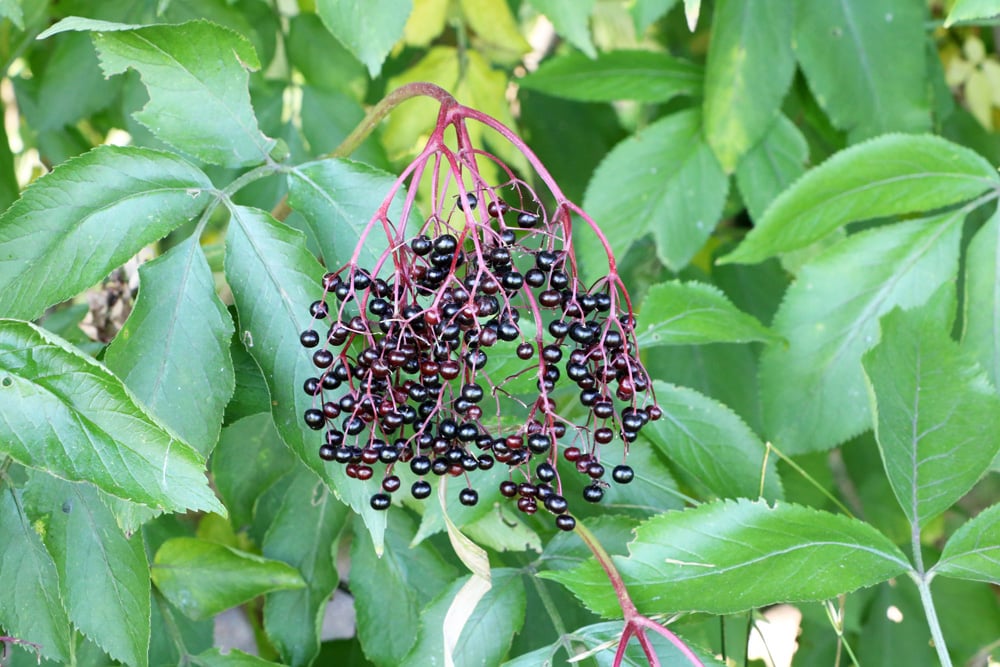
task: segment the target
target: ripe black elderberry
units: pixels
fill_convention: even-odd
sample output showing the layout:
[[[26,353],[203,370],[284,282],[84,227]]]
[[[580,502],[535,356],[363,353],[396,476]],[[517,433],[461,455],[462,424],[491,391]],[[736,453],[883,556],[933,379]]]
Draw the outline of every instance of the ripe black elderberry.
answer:
[[[635,316],[609,250],[607,274],[589,285],[581,282],[572,245],[575,224],[587,227],[607,249],[608,243],[592,219],[560,193],[546,170],[516,137],[490,117],[452,102],[444,103],[440,123],[419,163],[406,171],[359,237],[359,249],[371,247],[373,235],[385,233],[387,249],[370,266],[352,262],[322,276],[322,295],[307,307],[312,320],[299,336],[309,353],[314,376],[298,380],[312,403],[302,414],[307,427],[323,433],[318,456],[362,483],[380,474],[370,504],[375,510],[389,509],[392,494],[401,487],[397,466],[408,466],[417,479],[409,489],[415,499],[429,498],[435,476],[460,476],[469,484],[458,493],[461,504],[476,505],[480,496],[474,486],[481,471],[504,466],[511,476],[498,489],[524,512],[550,511],[560,529],[573,530],[576,524],[561,490],[560,474],[580,474],[586,481],[584,500],[598,503],[609,483],[628,484],[636,473],[624,463],[614,465],[608,481],[601,448],[620,439],[628,447],[648,423],[661,417],[635,343]],[[487,124],[521,151],[549,191],[539,192],[507,168],[504,182],[490,184],[479,171],[478,148],[466,145],[469,133],[457,130],[458,151],[444,143],[443,130],[452,125],[458,130],[471,121]],[[414,204],[398,220],[389,218],[390,205],[400,188],[420,193],[421,178],[432,179],[439,191],[421,219]],[[560,202],[543,210],[544,201]]]

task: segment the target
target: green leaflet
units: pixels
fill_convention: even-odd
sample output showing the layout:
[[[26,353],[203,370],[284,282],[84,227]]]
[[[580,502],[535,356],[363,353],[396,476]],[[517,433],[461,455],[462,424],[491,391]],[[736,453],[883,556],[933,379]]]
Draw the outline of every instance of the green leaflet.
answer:
[[[371,78],[377,77],[381,71],[383,62],[393,46],[402,35],[406,21],[412,9],[412,0],[371,0],[363,4],[348,0],[317,0],[316,10],[328,30],[367,67]]]
[[[70,480],[91,482],[110,495],[170,511],[200,510],[226,512],[207,484],[202,456],[150,417],[116,376],[60,339],[31,324],[12,320],[0,321],[0,450],[21,463]]]
[[[939,560],[931,569],[931,573],[977,581],[983,581],[996,584],[1000,581],[1000,504],[995,504],[964,524],[949,538]]]
[[[944,25],[947,28],[960,21],[974,21],[991,18],[1000,13],[1000,9],[993,0],[956,0],[952,6]]]
[[[186,161],[168,153],[141,148],[101,146],[62,164],[30,185],[16,202],[0,216],[0,283],[6,287],[0,292],[0,310],[6,317],[35,318],[47,307],[75,295],[94,284],[149,243],[160,238],[198,213],[207,201],[205,191],[213,187],[206,175]]]
[[[550,20],[558,33],[590,58],[595,58],[597,53],[590,35],[588,20],[594,9],[596,0],[527,0],[531,5]]]
[[[785,115],[779,115],[765,132],[760,140],[743,155],[736,167],[735,175],[740,194],[753,221],[758,224],[762,221],[767,208],[783,191],[803,174],[808,156],[808,143],[799,128]]]
[[[740,500],[715,502],[679,512],[667,512],[642,523],[636,530],[636,538],[629,546],[629,555],[612,557],[640,612],[700,611],[719,614],[733,613],[784,601],[820,600],[884,581],[909,569],[909,563],[897,547],[868,523],[802,506]],[[570,588],[591,610],[611,618],[621,613],[615,594],[598,562],[590,560],[575,569],[541,574]]]
[[[966,263],[963,333],[961,340],[962,348],[974,356],[985,370],[994,387],[1000,387],[1000,212],[994,214],[972,238],[968,245]]]

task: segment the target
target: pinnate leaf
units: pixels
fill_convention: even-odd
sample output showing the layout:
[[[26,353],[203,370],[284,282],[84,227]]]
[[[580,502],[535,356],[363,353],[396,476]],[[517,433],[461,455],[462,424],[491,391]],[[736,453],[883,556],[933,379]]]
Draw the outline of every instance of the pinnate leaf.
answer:
[[[968,245],[966,262],[964,312],[964,329],[961,341],[963,349],[972,354],[985,370],[994,387],[1000,387],[1000,212],[996,212],[973,237]]]
[[[666,117],[650,125],[617,145],[600,164],[587,188],[584,207],[603,229],[616,256],[623,256],[632,244],[648,233],[652,233],[656,241],[658,255],[664,264],[675,271],[684,267],[710,236],[722,211],[728,189],[728,180],[702,136],[700,114],[695,111],[684,111]],[[581,235],[577,241],[584,268],[596,276],[605,259],[603,247],[590,235]]]
[[[134,116],[159,139],[205,162],[232,167],[255,165],[265,161],[274,143],[259,130],[249,96],[247,69],[256,70],[261,65],[250,41],[238,33],[202,19],[177,25],[138,26],[70,17],[49,28],[41,37],[69,30],[91,31],[103,71],[108,77],[133,68],[138,71],[149,93],[150,101]]]
[[[218,439],[224,410],[232,393],[235,381],[232,361],[229,350],[233,329],[231,318],[216,294],[213,276],[196,237],[190,237],[160,257],[139,267],[140,293],[134,309],[106,353],[105,362],[156,416],[204,455],[208,455]]]
[[[290,564],[300,571],[306,583],[306,588],[268,593],[264,609],[264,625],[271,642],[279,652],[284,663],[294,667],[312,664],[320,649],[320,631],[325,607],[338,583],[338,575],[334,563],[334,546],[348,516],[348,508],[339,502],[315,474],[301,465],[286,491],[281,506],[272,521],[263,541],[262,550],[264,556]]]
[[[878,341],[878,318],[897,306],[908,308],[922,304],[939,286],[956,277],[963,212],[958,211],[926,219],[914,220],[861,232],[835,244],[803,266],[795,283],[789,288],[771,328],[788,341],[788,346],[772,345],[763,352],[760,365],[761,400],[766,434],[785,454],[828,449],[870,427],[871,416],[860,357]]]
[[[116,376],[60,339],[29,323],[0,319],[0,451],[19,462],[69,480],[91,482],[109,494],[153,507],[174,511],[194,510],[225,511],[210,489],[201,455],[150,417]]]
[[[303,234],[275,221],[266,211],[234,205],[227,237],[225,267],[227,280],[232,290],[239,318],[240,339],[261,368],[270,392],[274,423],[283,440],[306,465],[332,485],[339,497],[362,515],[373,537],[375,549],[381,552],[386,513],[373,510],[369,503],[370,494],[363,485],[347,477],[343,467],[332,463],[324,465],[317,453],[321,441],[315,431],[307,430],[303,421],[303,413],[312,406],[312,399],[301,390],[303,379],[316,375],[316,368],[298,340],[300,333],[314,324],[310,319],[309,304],[323,296],[320,281],[323,270],[306,248]]]
[[[977,581],[1000,584],[1000,503],[981,512],[975,517],[964,524],[949,538],[939,560],[930,571],[938,574]]]
[[[781,503],[771,506],[759,500],[719,501],[688,510],[668,512],[648,520],[636,529],[636,538],[629,546],[629,555],[612,557],[640,612],[700,611],[718,614],[734,613],[779,602],[821,600],[889,579],[911,568],[903,553],[891,542],[868,523],[802,506]],[[615,593],[595,559],[573,569],[541,574],[568,587],[594,611],[609,618],[621,614]]]
[[[663,411],[662,419],[649,423],[641,433],[670,459],[717,497],[758,497],[762,491],[765,498],[773,500],[782,498],[782,489],[773,458],[765,463],[767,456],[765,445],[753,431],[728,407],[691,389],[655,381],[654,387],[657,403]],[[761,475],[765,475],[763,487],[761,483]]]
[[[333,269],[346,265],[351,259],[356,246],[362,245],[357,262],[363,266],[373,267],[389,244],[382,224],[376,222],[360,244],[366,227],[382,205],[396,178],[389,173],[363,163],[339,158],[331,158],[305,164],[293,169],[289,175],[289,204],[304,216],[318,242],[327,266]],[[403,193],[401,189],[387,211],[389,219],[395,222],[401,219]]]
[[[925,6],[905,0],[881,0],[877,2],[824,3],[803,8],[797,14],[794,43],[800,66],[816,99],[837,128],[848,131],[852,142],[888,132],[919,132],[929,130],[931,125],[929,96],[927,92]]]
[[[582,53],[571,53],[545,61],[538,69],[517,81],[520,86],[550,95],[581,101],[604,102],[628,99],[644,102],[663,102],[677,96],[701,94],[702,70],[699,66],[663,53],[624,50],[603,52],[592,60]]]
[[[364,3],[359,3],[352,0],[317,0],[316,6],[318,14],[329,31],[366,66],[371,77],[376,78],[381,71],[383,62],[395,43],[402,37],[405,25],[412,8],[412,0],[370,0]]]
[[[881,319],[881,341],[863,357],[863,364],[870,384],[876,436],[889,481],[905,515],[915,526],[922,527],[961,498],[987,470],[1000,448],[1000,399],[976,362],[963,353],[947,332],[949,321],[941,321],[936,297],[926,306],[908,311],[894,310]]]
[[[114,516],[93,486],[77,484],[35,474],[27,487],[26,502],[39,517],[44,529],[44,540],[54,560],[59,575],[58,582],[71,622],[112,657],[129,665],[147,666],[150,637],[150,583],[148,566],[141,536],[127,540],[119,529]]]
[[[661,345],[674,345],[728,342],[776,341],[778,337],[754,318],[735,307],[725,294],[715,287],[706,283],[673,281],[656,285],[650,288],[639,310],[640,325],[637,329],[637,342],[641,349]]]
[[[158,590],[180,611],[193,620],[204,619],[270,591],[303,588],[305,583],[297,570],[283,562],[268,559],[213,542],[196,538],[178,537],[165,541],[156,553],[151,571],[152,579]]]
[[[57,586],[58,574],[55,564],[23,509],[19,491],[11,488],[5,483],[0,490],[0,544],[0,579],[5,582],[6,592],[0,598],[0,626],[10,635],[39,644],[42,656],[67,663],[70,653],[70,623]]]
[[[206,203],[204,191],[213,187],[207,176],[184,160],[168,153],[138,148],[102,146],[60,165],[27,188],[20,199],[0,216],[0,285],[0,312],[9,317],[29,319],[39,316],[46,307],[70,297],[96,283],[146,245],[158,239],[196,214]]]
[[[912,136],[894,134],[883,136],[843,150],[808,172],[780,195],[766,211],[758,224],[735,250],[722,259],[728,262],[758,262],[771,256],[808,246],[849,222],[936,209],[968,200],[999,185],[996,170],[983,158],[971,150],[938,137],[928,135]]]
[[[765,133],[776,117],[795,70],[795,61],[792,49],[792,30],[795,11],[782,0],[723,0],[717,3],[713,11],[712,36],[709,48],[705,75],[704,120],[707,140],[725,171],[731,174],[741,158]]]

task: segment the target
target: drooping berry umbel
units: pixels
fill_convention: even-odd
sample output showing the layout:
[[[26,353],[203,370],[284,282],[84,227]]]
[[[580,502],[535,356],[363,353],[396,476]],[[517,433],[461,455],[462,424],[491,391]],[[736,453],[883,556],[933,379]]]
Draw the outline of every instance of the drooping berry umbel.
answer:
[[[610,483],[631,483],[635,472],[622,460],[604,461],[602,446],[620,438],[627,448],[647,422],[661,417],[635,343],[635,317],[608,243],[595,222],[564,195],[534,154],[512,131],[495,120],[440,93],[441,108],[434,131],[422,152],[403,172],[365,228],[351,261],[323,276],[323,298],[309,305],[313,323],[300,337],[317,371],[302,384],[314,403],[304,414],[305,425],[318,432],[318,455],[324,460],[344,465],[347,475],[363,482],[375,476],[371,507],[385,510],[402,484],[398,472],[408,469],[417,480],[406,485],[418,500],[432,494],[428,477],[448,475],[464,479],[460,503],[474,506],[480,497],[474,487],[477,472],[505,465],[510,474],[499,490],[528,515],[542,508],[556,516],[556,526],[567,531],[575,527],[559,476],[571,470],[587,480],[582,499],[597,503]],[[582,282],[573,245],[574,224],[587,226],[607,251],[606,274],[592,283]],[[524,155],[534,174],[517,174],[495,155],[470,143],[467,122],[484,123]],[[386,234],[389,248],[369,267],[357,263],[365,243],[374,234]],[[389,218],[390,204],[405,187],[405,204],[399,217]],[[419,213],[415,204],[418,190],[427,194],[426,211]],[[501,173],[498,183],[482,173]]]

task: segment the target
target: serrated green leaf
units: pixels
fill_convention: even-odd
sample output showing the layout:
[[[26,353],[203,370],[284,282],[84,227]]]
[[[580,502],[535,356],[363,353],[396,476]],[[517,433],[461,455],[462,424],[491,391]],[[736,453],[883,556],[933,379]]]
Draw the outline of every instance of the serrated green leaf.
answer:
[[[374,268],[390,244],[382,224],[377,221],[365,237],[365,228],[376,214],[396,180],[392,174],[359,162],[338,158],[330,158],[299,166],[288,174],[289,204],[304,216],[318,242],[326,264],[332,270],[350,263],[356,246],[361,246],[361,251],[356,261],[362,266]],[[401,221],[403,192],[401,188],[388,209],[388,218],[394,222]]]
[[[665,102],[677,96],[700,95],[702,84],[702,67],[663,53],[644,51],[612,51],[600,53],[594,60],[581,53],[570,53],[544,62],[537,70],[518,80],[520,86],[550,95],[581,101],[605,102],[631,99],[642,102]]]
[[[307,250],[301,233],[277,222],[266,211],[234,205],[231,210],[232,218],[227,235],[226,274],[239,315],[240,339],[260,366],[270,391],[274,422],[283,440],[304,463],[331,484],[341,498],[362,515],[373,537],[376,550],[380,552],[386,514],[372,509],[369,502],[370,494],[363,485],[346,477],[343,466],[332,463],[324,465],[317,453],[321,440],[319,435],[305,427],[302,414],[312,406],[312,399],[302,391],[302,382],[317,373],[309,355],[304,352],[299,341],[299,334],[310,326],[309,304],[322,296],[320,281],[323,270]]]
[[[712,31],[705,71],[705,96],[703,104],[704,130],[708,142],[724,170],[731,174],[742,156],[762,138],[776,117],[795,70],[795,60],[792,48],[792,31],[796,9],[783,0],[724,0],[716,3],[713,12]]]
[[[201,667],[265,667],[279,665],[280,663],[272,662],[236,649],[231,649],[227,652],[214,648],[189,658],[192,663]]]
[[[926,86],[926,56],[925,9],[923,5],[905,0],[880,0],[876,2],[850,3],[824,3],[798,12],[795,30],[794,47],[801,67],[817,101],[837,128],[849,131],[851,142],[888,132],[922,132],[931,128],[930,107]]]
[[[936,298],[925,307],[908,311],[894,310],[881,319],[881,342],[863,356],[863,366],[869,382],[876,437],[889,481],[907,519],[921,528],[960,499],[987,470],[1000,448],[1000,399],[976,362],[962,352],[948,334],[950,321],[941,319]]]
[[[636,0],[631,5],[630,12],[632,15],[637,35],[642,36],[648,27],[653,23],[668,13],[672,7],[676,4],[677,0]]]
[[[967,249],[965,281],[964,326],[961,342],[963,349],[972,354],[985,370],[994,387],[1000,387],[1000,212],[996,212],[972,238]]]
[[[23,509],[19,492],[7,485],[5,480],[0,492],[0,535],[5,536],[0,542],[0,577],[6,584],[6,590],[0,597],[0,625],[10,635],[39,644],[41,654],[47,658],[66,662],[70,654],[70,623],[57,586],[58,573],[54,563]]]
[[[291,64],[302,74],[307,84],[329,90],[338,90],[358,96],[363,97],[368,83],[367,71],[340,42],[327,31],[318,15],[307,13],[301,13],[290,18],[288,31],[285,42]],[[313,154],[319,154],[327,151],[317,151]]]
[[[646,426],[641,433],[672,461],[719,498],[739,497],[758,498],[763,491],[763,497],[772,500],[781,499],[783,493],[774,458],[768,459],[765,445],[741,418],[724,405],[693,390],[655,381],[654,387],[657,403],[663,411],[663,418]]]
[[[296,461],[288,455],[288,450],[277,431],[270,413],[264,413],[247,416],[223,428],[212,458],[212,471],[214,482],[230,513],[230,521],[236,530],[241,530],[252,522],[254,506],[258,498],[278,480],[294,467]]]
[[[948,28],[960,21],[977,21],[992,18],[1000,13],[1000,9],[995,0],[956,0],[950,10],[943,27]]]
[[[44,540],[58,571],[58,582],[71,622],[112,657],[129,665],[147,666],[150,638],[150,585],[148,565],[141,537],[126,540],[119,529],[113,514],[102,501],[97,490],[90,485],[69,483],[46,475],[35,474],[26,488],[25,501],[44,527]]]
[[[230,316],[216,295],[213,276],[196,237],[190,237],[160,257],[139,267],[140,293],[134,309],[106,352],[105,362],[162,422],[169,426],[206,457],[218,440],[224,410],[233,391],[235,380],[229,345],[234,329]]]
[[[682,511],[669,512],[650,519],[636,528],[636,538],[629,546],[629,557],[616,556],[612,558],[640,612],[699,611],[718,614],[734,613],[779,602],[821,600],[884,581],[911,569],[903,553],[881,533],[862,521],[805,507],[779,503],[772,507],[765,502],[744,500],[721,501]],[[578,568],[556,572],[543,572],[540,576],[561,582],[581,598],[588,607],[607,618],[622,614],[613,589],[596,560],[590,560]]]
[[[226,512],[208,486],[202,456],[147,415],[121,381],[93,359],[86,357],[60,339],[30,323],[0,319],[0,449],[19,463],[74,481],[89,481],[113,496],[172,511],[199,510]]]
[[[0,293],[0,311],[8,317],[35,318],[47,307],[70,297],[97,282],[147,244],[158,239],[196,214],[204,206],[211,183],[202,172],[175,155],[147,149],[102,146],[60,165],[26,189],[22,197],[0,216],[0,283],[6,286]]]
[[[757,144],[748,150],[736,166],[735,175],[740,193],[754,223],[762,222],[765,211],[778,195],[803,174],[808,156],[808,144],[801,131],[785,115],[779,115]]]
[[[260,63],[251,43],[239,33],[204,20],[192,21],[178,25],[135,26],[71,17],[48,29],[40,37],[71,30],[91,31],[104,74],[110,76],[134,69],[140,74],[149,94],[149,102],[134,116],[160,140],[206,162],[232,167],[256,165],[265,161],[275,143],[260,132],[249,97],[247,70],[259,69]]]
[[[828,449],[870,427],[871,419],[861,364],[861,355],[878,341],[878,317],[896,307],[913,307],[922,303],[941,285],[956,277],[963,212],[957,211],[930,218],[905,222],[862,232],[837,243],[803,266],[798,278],[788,290],[771,328],[788,341],[788,346],[772,345],[763,352],[760,364],[760,381],[765,433],[786,455]]]
[[[638,312],[640,324],[637,328],[637,344],[642,349],[663,345],[677,345],[722,342],[747,342],[758,341],[771,342],[781,339],[751,316],[737,309],[721,290],[707,283],[673,281],[651,286]]]
[[[453,579],[455,572],[428,543],[410,547],[417,528],[407,514],[394,511],[385,534],[386,548],[380,559],[372,557],[372,540],[364,533],[356,535],[351,548],[352,555],[351,582],[357,616],[357,632],[368,658],[377,665],[426,664],[423,660],[404,660],[417,640],[421,609]],[[386,634],[385,627],[394,627],[394,632]]]
[[[514,633],[520,630],[524,621],[526,602],[525,590],[518,569],[492,569],[490,589],[477,604],[462,630],[453,649],[454,665],[499,665],[509,649]],[[446,617],[452,602],[469,577],[464,577],[454,582],[420,614],[420,628],[418,640],[402,664],[416,664],[434,666],[443,665],[444,643],[443,629]]]
[[[728,189],[728,180],[701,135],[700,113],[693,111],[682,111],[657,121],[617,145],[600,164],[588,186],[584,199],[584,207],[603,229],[616,256],[623,256],[633,243],[649,232],[656,238],[658,255],[664,264],[675,271],[684,267],[710,236],[722,211]],[[578,253],[586,270],[595,276],[607,266],[603,248],[589,233],[578,237]]]
[[[996,584],[1000,583],[1000,503],[982,511],[977,516],[963,524],[948,540],[939,560],[931,569],[931,573],[953,577]]]
[[[296,569],[282,562],[268,559],[216,543],[196,538],[179,537],[166,540],[157,551],[151,569],[152,581],[167,600],[188,617],[197,620],[204,619],[270,591],[304,588],[305,583]]]
[[[807,173],[775,199],[757,225],[734,251],[722,258],[723,262],[757,262],[774,255],[805,247],[821,239],[849,222],[930,210],[966,201],[998,186],[996,170],[980,156],[969,149],[935,136],[886,135],[843,150]]]
[[[380,74],[384,60],[393,46],[402,36],[406,21],[412,9],[412,0],[373,0],[360,4],[352,0],[317,0],[316,9],[326,28],[366,66],[372,79]]]
[[[595,0],[528,0],[529,4],[549,19],[558,34],[564,38],[590,58],[595,58],[597,53],[590,35],[588,20],[594,10]]]
[[[337,500],[321,480],[311,471],[301,465],[285,494],[282,505],[273,519],[262,544],[262,552],[265,557],[285,562],[297,568],[306,582],[306,588],[268,593],[264,609],[264,626],[270,641],[278,651],[284,663],[296,667],[312,664],[320,649],[320,632],[326,606],[339,580],[334,561],[336,541],[348,517],[348,508]]]
[[[522,34],[516,18],[507,3],[502,3],[491,0],[458,0],[463,19],[475,34],[473,43],[476,47],[477,54],[496,62],[513,65],[519,62],[522,55],[531,50],[531,46]]]
[[[88,35],[80,33],[71,33],[62,36],[40,76],[37,101],[37,112],[32,118],[37,130],[56,130],[89,116],[113,102],[121,87],[121,81],[107,81],[100,69],[92,41]]]

